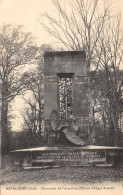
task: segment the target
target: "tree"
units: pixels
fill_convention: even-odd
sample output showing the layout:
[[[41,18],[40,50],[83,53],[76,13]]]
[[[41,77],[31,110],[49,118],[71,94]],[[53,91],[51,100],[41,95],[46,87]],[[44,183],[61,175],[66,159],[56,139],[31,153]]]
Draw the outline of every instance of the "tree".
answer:
[[[90,64],[94,64],[96,58],[96,62],[98,60],[97,59],[94,51],[100,37],[101,32],[104,27],[109,15],[111,7],[111,5],[109,1],[108,0],[106,5],[106,2],[101,10],[99,6],[101,1],[97,0],[90,0],[92,1],[84,0],[73,0],[71,4],[70,3],[71,8],[70,12],[62,6],[59,1],[60,0],[56,0],[55,2],[54,0],[54,5],[58,14],[58,18],[55,18],[51,16],[46,13],[43,15],[45,19],[44,22],[40,21],[41,25],[54,37],[58,40],[69,50],[85,50],[87,59],[87,64],[90,68]],[[45,21],[46,20],[48,22],[48,26]]]
[[[94,68],[95,72],[100,62],[100,57],[96,55],[95,49],[98,45],[98,42],[101,35],[102,30],[105,26],[105,22],[108,20],[110,13],[111,5],[109,1],[106,1],[106,3],[104,3],[104,7],[100,9],[100,1],[98,0],[73,0],[70,5],[71,7],[70,12],[61,5],[59,0],[55,0],[57,1],[54,1],[54,5],[56,8],[58,14],[58,18],[55,18],[46,13],[43,15],[45,20],[44,21],[40,21],[44,28],[54,37],[58,40],[69,50],[84,50],[86,53],[86,58],[88,70],[88,77],[90,70],[90,66]],[[91,127],[93,124],[94,119],[92,115],[91,120]],[[90,106],[90,113],[92,113],[93,107]],[[89,76],[88,78],[89,85],[91,85],[90,80]],[[91,94],[90,91],[87,93]],[[47,23],[45,21],[46,19]],[[90,104],[91,106],[91,101]]]
[[[119,96],[121,85],[119,79],[119,68],[121,64],[122,54],[123,49],[122,41],[122,37],[120,29],[120,21],[119,16],[114,16],[110,1],[104,1],[103,6],[100,6],[100,0],[72,0],[71,7],[70,11],[66,9],[62,6],[58,0],[56,0],[54,4],[58,13],[58,17],[55,18],[46,13],[44,14],[44,18],[49,22],[48,25],[44,22],[41,21],[41,23],[47,31],[64,45],[67,49],[76,50],[85,50],[89,76],[90,76],[89,81],[90,89],[94,88],[93,87],[93,80],[95,80],[95,75],[98,70],[103,70],[105,73],[105,77],[100,76],[103,80],[106,79],[107,83],[107,94],[105,97],[105,101],[108,100],[110,105],[111,118],[110,116],[112,129],[115,133],[115,145],[118,144],[118,139],[117,135],[119,134],[118,126],[119,104]],[[92,113],[91,122],[91,126],[93,126],[94,120],[93,104],[90,108],[90,113]],[[105,91],[105,85],[101,86],[101,81],[100,83],[100,90],[103,86],[103,91]],[[89,74],[89,69],[93,69],[93,74]],[[92,100],[94,98],[89,97],[89,100]],[[93,93],[89,90],[89,94]],[[117,110],[115,114],[115,109]],[[101,98],[97,100],[101,100]]]
[[[35,59],[36,61],[36,69],[33,70],[33,72],[27,72],[26,71],[24,81],[25,79],[25,88],[24,95],[27,95],[28,97],[28,93],[32,93],[30,95],[31,98],[22,96],[24,97],[23,98],[28,106],[28,107],[22,114],[24,121],[23,130],[26,131],[30,132],[30,137],[35,137],[39,140],[40,144],[42,140],[41,133],[43,130],[44,132],[44,78],[43,74],[44,66],[44,52],[47,51],[53,51],[53,50],[50,45],[46,45],[44,44],[38,48],[38,52]]]
[[[120,69],[122,59],[123,55],[123,39],[121,27],[121,23],[120,16],[110,18],[107,22],[105,29],[103,29],[99,42],[99,46],[96,50],[98,56],[98,52],[99,50],[99,55],[101,54],[99,67],[98,68],[98,76],[96,84],[95,88],[96,86],[101,93],[100,104],[102,101],[101,102],[102,97],[104,102],[103,106],[105,109],[105,111],[108,121],[110,133],[112,138],[114,137],[113,143],[116,145],[120,144],[119,143],[120,137],[121,132],[119,128],[119,122],[122,110],[121,111],[122,104],[121,106],[122,92],[122,82],[123,78],[122,76],[122,72]]]
[[[22,130],[26,137],[28,135],[27,139],[27,143],[29,144],[26,144],[30,147],[39,146],[37,145],[41,144],[41,132],[39,132],[39,126],[38,111],[36,107],[36,105],[31,102],[30,106],[23,111],[21,113],[22,116],[24,121],[22,126]],[[29,104],[29,99],[28,102]]]
[[[3,25],[0,31],[0,70],[1,68],[0,77],[2,89],[2,98],[1,119],[2,139],[2,154],[6,153],[9,149],[9,139],[8,118],[8,114],[9,104],[20,92],[23,88],[23,79],[22,75],[23,71],[22,71],[26,64],[32,63],[32,61],[35,57],[35,56],[37,49],[33,42],[33,39],[30,33],[26,33],[22,31],[22,26]]]
[[[112,71],[111,71],[108,66],[108,72],[109,76],[107,78],[107,71],[103,70],[98,70],[95,75],[95,80],[93,80],[93,86],[92,90],[94,95],[93,95],[95,99],[95,102],[93,106],[94,110],[93,109],[94,115],[94,127],[92,128],[96,128],[95,125],[98,121],[98,124],[103,127],[103,131],[104,139],[105,144],[110,145],[120,145],[121,143],[121,129],[119,124],[121,119],[122,107],[122,83],[123,75],[121,70],[118,71],[117,85],[114,84],[114,75]]]

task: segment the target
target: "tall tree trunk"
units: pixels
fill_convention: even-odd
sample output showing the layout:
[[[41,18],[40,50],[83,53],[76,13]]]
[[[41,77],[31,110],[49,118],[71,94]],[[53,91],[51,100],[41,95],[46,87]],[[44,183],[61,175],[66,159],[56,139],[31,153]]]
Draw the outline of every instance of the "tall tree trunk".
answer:
[[[107,145],[106,131],[106,120],[104,112],[103,113],[103,117],[102,115],[103,123],[103,136],[104,136],[103,140],[103,144],[106,145]]]
[[[120,130],[118,124],[119,120],[118,113],[116,105],[115,104],[115,108],[112,115],[112,120],[114,128],[114,134],[115,132],[114,138],[115,146],[119,146],[120,144]]]
[[[41,101],[39,99],[39,138],[41,142],[41,119],[42,121],[41,114]]]
[[[2,142],[1,148],[2,146],[1,150],[2,149],[1,151],[3,155],[7,153],[8,153],[10,144],[9,136],[8,123],[8,103],[7,98],[8,88],[6,84],[3,84],[2,87],[2,100],[1,115],[1,125],[2,137],[1,144]]]

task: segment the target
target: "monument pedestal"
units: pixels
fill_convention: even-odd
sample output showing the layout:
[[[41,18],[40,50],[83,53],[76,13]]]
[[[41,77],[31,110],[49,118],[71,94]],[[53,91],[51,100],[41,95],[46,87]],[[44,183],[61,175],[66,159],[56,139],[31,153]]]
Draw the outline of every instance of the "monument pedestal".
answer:
[[[16,164],[18,163],[25,169],[33,168],[60,167],[64,167],[62,166],[69,167],[73,167],[80,166],[78,167],[87,166],[121,166],[123,163],[123,148],[119,147],[115,147],[97,146],[87,145],[89,146],[79,147],[70,147],[66,146],[66,147],[61,146],[57,147],[43,147],[26,149],[13,151],[11,154],[13,153]]]

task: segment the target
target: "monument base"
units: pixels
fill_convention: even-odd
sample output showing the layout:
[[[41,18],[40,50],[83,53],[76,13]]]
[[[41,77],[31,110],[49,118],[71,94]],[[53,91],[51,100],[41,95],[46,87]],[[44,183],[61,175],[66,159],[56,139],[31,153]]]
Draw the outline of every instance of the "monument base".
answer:
[[[43,147],[26,149],[20,150],[16,150],[11,152],[14,156],[15,160],[15,164],[19,164],[21,166],[25,169],[29,168],[52,167],[61,167],[80,166],[78,167],[85,166],[106,166],[121,165],[123,162],[123,148],[119,147],[114,147],[98,146],[94,146],[88,145],[90,146],[78,147],[62,147],[64,146],[58,147]]]

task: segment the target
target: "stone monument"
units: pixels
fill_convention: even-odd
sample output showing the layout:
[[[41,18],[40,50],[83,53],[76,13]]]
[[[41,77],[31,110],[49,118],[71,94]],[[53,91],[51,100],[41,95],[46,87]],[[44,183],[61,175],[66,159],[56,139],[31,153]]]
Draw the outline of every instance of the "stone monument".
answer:
[[[84,140],[87,144],[89,141],[89,115],[88,92],[88,71],[86,63],[86,56],[84,51],[60,51],[58,52],[46,52],[44,56],[44,95],[44,121],[46,137],[46,143],[49,145],[53,145],[51,137],[55,137],[55,132],[52,131],[51,122],[51,116],[53,111],[57,112],[59,116],[59,122],[63,121],[68,120],[72,118],[74,120],[75,124],[78,128],[78,136]]]
[[[11,151],[15,158],[15,163],[20,165],[24,167],[24,169],[36,168],[45,167],[59,167],[66,166],[64,167],[77,166],[116,166],[117,162],[122,165],[123,159],[123,148],[119,147],[98,146],[94,145],[90,145],[89,138],[89,112],[88,95],[89,91],[88,86],[88,71],[86,63],[86,57],[85,52],[81,51],[62,51],[58,52],[46,52],[44,58],[45,65],[44,68],[44,116],[45,146],[41,147],[24,149]]]

